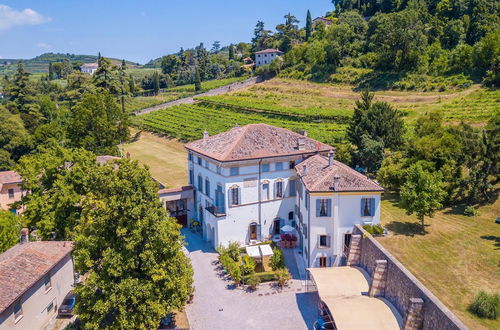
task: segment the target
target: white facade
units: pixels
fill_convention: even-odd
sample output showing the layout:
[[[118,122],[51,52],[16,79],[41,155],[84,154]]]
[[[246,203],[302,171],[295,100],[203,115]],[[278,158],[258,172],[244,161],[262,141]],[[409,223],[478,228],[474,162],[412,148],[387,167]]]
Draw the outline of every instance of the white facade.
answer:
[[[354,225],[359,224],[380,224],[380,208],[381,192],[340,192],[308,193],[303,184],[299,183],[299,193],[297,197],[297,204],[300,211],[298,215],[299,221],[297,225],[299,232],[299,240],[305,265],[309,267],[327,267],[340,265],[345,252],[345,247],[349,242]],[[368,199],[373,206],[367,214],[363,214],[361,205]],[[318,210],[318,205],[325,202],[326,208],[326,215],[321,216],[321,210]]]
[[[0,330],[15,329],[45,329],[52,323],[57,315],[57,310],[63,301],[66,295],[72,290],[74,282],[74,277],[73,262],[69,253],[65,258],[58,263],[55,267],[50,270],[48,274],[39,280],[32,286],[13,304],[4,310],[0,315]],[[22,311],[15,316],[14,308],[17,302]],[[49,284],[46,284],[48,275]]]
[[[268,239],[275,234],[279,234],[279,228],[286,224],[295,225],[295,209],[296,181],[294,165],[302,160],[302,156],[297,156],[239,161],[227,163],[216,162],[202,155],[190,152],[189,160],[190,182],[195,188],[195,208],[197,212],[197,218],[202,224],[204,238],[215,247],[221,245],[225,246],[231,241],[237,241],[244,244]],[[207,195],[207,181],[209,190]]]
[[[98,64],[96,63],[85,63],[80,67],[81,71],[81,72],[86,73],[90,75],[93,75],[97,69],[98,68]]]
[[[275,59],[281,55],[282,53],[281,51],[275,50],[277,51],[269,52],[265,52],[259,53],[258,51],[255,55],[255,63],[256,67],[269,64]]]

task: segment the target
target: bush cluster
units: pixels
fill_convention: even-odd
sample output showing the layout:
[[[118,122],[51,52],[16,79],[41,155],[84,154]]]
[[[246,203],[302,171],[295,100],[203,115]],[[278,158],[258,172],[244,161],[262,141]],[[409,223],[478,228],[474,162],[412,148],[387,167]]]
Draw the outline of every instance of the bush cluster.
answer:
[[[363,229],[365,230],[372,235],[383,235],[384,231],[384,228],[379,224],[375,225],[371,225],[365,224],[367,225],[363,225]]]
[[[472,303],[469,307],[469,311],[478,316],[482,318],[496,319],[500,313],[500,294],[491,294],[481,291],[476,295]]]
[[[274,249],[273,250],[273,255],[270,260],[270,263],[273,270],[274,271],[285,268],[285,263],[283,254],[281,250],[276,248]]]

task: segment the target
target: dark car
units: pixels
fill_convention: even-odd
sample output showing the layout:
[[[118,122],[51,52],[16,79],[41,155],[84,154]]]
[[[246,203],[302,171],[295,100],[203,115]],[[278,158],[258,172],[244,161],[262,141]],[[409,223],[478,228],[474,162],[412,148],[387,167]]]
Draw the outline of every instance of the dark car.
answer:
[[[66,296],[66,297],[62,303],[58,310],[58,315],[61,316],[73,316],[73,311],[75,306],[76,300],[75,296],[71,293]]]

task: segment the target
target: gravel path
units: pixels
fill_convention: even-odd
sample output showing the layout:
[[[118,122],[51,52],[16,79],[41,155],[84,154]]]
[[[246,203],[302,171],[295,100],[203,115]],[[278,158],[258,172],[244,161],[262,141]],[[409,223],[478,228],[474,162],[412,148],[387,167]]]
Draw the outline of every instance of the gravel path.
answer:
[[[234,288],[231,282],[219,277],[212,262],[217,260],[217,255],[214,250],[202,241],[201,237],[194,234],[187,230],[183,230],[184,234],[188,243],[187,247],[195,272],[194,276],[195,290],[193,303],[187,306],[187,312],[191,328],[195,330],[208,329],[307,329],[311,329],[317,315],[317,295],[313,293],[305,293],[300,279],[292,279],[288,288],[281,290],[276,289],[273,284],[267,283],[261,284],[256,292],[248,292],[243,288]]]
[[[192,104],[196,102],[195,97],[204,96],[211,96],[223,94],[232,91],[242,89],[260,82],[264,80],[259,76],[255,77],[252,77],[246,80],[239,82],[234,83],[214,89],[210,90],[206,92],[189,97],[184,98],[172,101],[147,108],[134,112],[134,114],[139,115],[148,113],[153,111],[170,107],[182,104]]]

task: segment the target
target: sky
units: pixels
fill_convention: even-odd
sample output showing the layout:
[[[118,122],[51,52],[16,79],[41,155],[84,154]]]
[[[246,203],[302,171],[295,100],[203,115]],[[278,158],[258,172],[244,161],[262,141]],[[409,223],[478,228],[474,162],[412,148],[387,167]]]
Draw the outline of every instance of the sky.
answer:
[[[139,1],[125,0],[18,0],[12,1],[0,0],[0,58],[31,58],[46,52],[82,54],[96,54],[100,51],[103,56],[126,59],[143,64],[160,56],[178,51],[180,47],[189,48],[203,42],[208,49],[216,39],[223,45],[251,40],[255,25],[258,20],[264,21],[267,29],[273,29],[277,24],[285,22],[283,16],[290,12],[300,20],[300,26],[304,25],[308,8],[313,17],[321,16],[334,8],[330,0],[256,0],[249,1],[233,0],[143,0]]]

